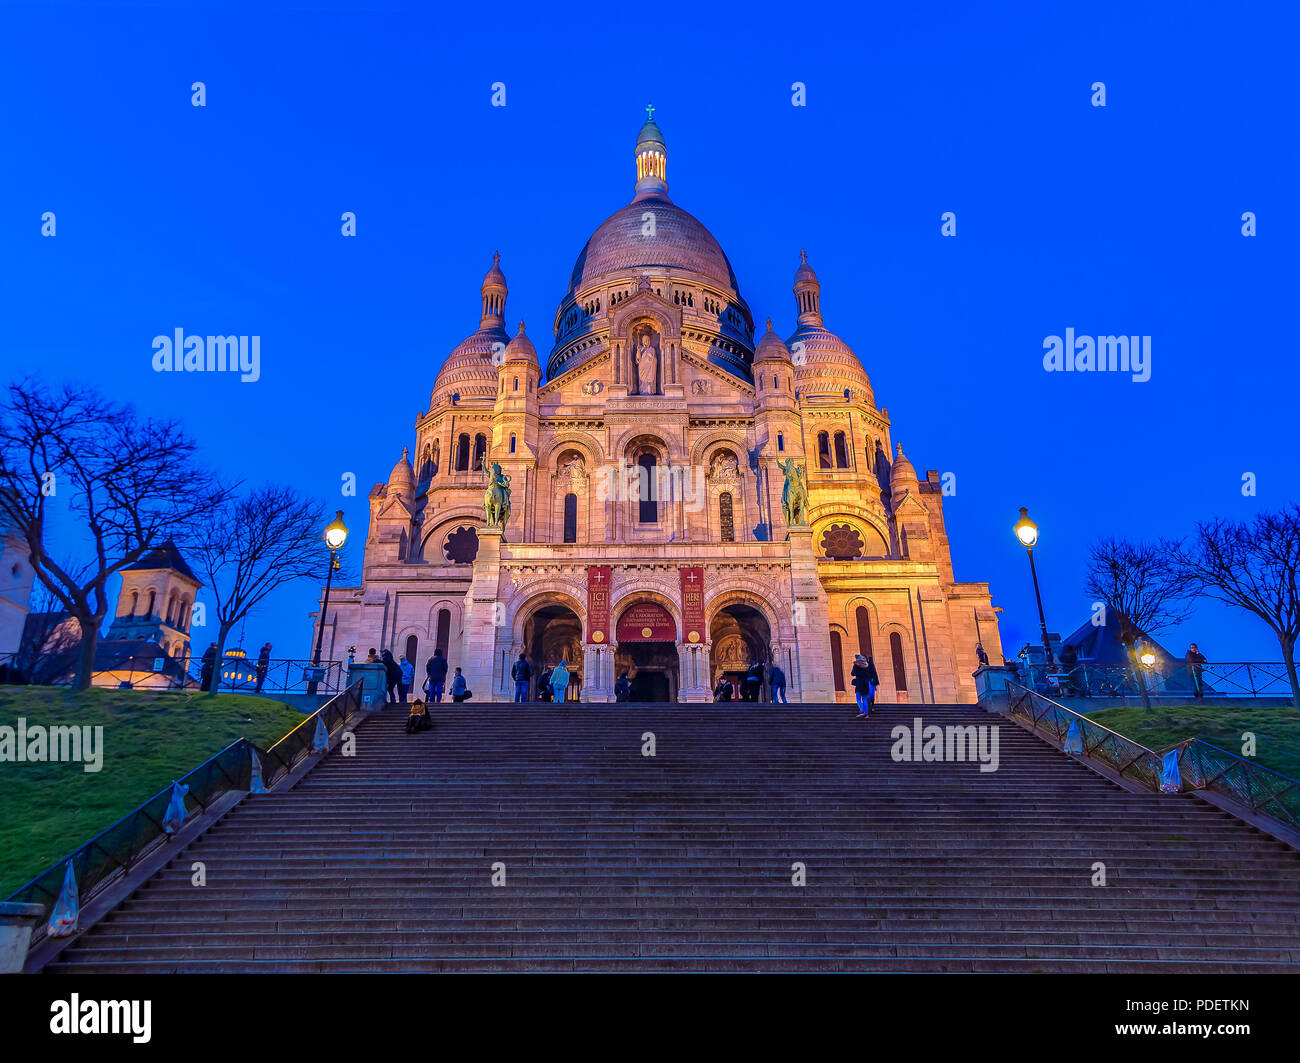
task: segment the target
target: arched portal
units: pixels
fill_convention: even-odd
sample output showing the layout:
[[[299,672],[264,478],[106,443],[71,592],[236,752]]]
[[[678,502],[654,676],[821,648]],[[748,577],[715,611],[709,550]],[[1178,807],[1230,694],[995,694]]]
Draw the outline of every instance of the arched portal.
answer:
[[[676,645],[677,627],[675,619],[665,607],[654,601],[642,600],[628,605],[619,616],[616,626],[615,676],[627,674],[632,686],[632,700],[636,702],[669,702],[677,700],[679,687],[679,659]]]
[[[569,673],[569,683],[566,700],[576,701],[581,687],[583,656],[581,642],[582,631],[580,619],[572,609],[563,604],[555,603],[542,606],[529,616],[524,625],[523,638],[524,650],[531,665],[530,698],[535,700],[539,689],[538,681],[542,674],[553,669],[563,660]]]
[[[764,664],[764,682],[759,697],[766,700],[769,684],[771,632],[768,620],[760,610],[743,603],[735,603],[723,607],[714,614],[710,627],[711,650],[710,673],[712,685],[715,689],[723,677],[730,679],[739,691],[743,690],[743,682],[746,671],[757,661]]]

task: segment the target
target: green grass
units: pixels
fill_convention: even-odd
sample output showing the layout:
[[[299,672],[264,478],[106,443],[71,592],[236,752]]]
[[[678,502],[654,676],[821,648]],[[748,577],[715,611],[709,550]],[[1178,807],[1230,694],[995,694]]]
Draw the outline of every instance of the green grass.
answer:
[[[1198,737],[1237,755],[1242,755],[1243,732],[1252,732],[1256,737],[1255,762],[1294,778],[1300,778],[1300,713],[1288,706],[1212,705],[1153,707],[1149,710],[1136,706],[1102,709],[1087,714],[1090,719],[1154,750],[1162,750],[1185,739]]]
[[[81,763],[0,763],[0,899],[233,741],[244,736],[264,748],[303,722],[299,711],[272,700],[236,694],[205,695],[186,692],[127,691],[94,689],[80,693],[49,687],[0,687],[0,725],[15,727],[20,716],[31,725],[103,726],[103,767],[98,773],[85,772]]]

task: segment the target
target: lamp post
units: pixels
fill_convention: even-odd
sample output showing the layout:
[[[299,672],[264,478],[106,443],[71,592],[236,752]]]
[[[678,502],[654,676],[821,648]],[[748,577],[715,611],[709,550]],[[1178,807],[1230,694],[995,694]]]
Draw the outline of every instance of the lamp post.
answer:
[[[1034,559],[1033,550],[1038,538],[1037,525],[1028,517],[1027,507],[1020,507],[1020,520],[1013,527],[1019,542],[1026,547],[1028,553],[1040,622],[1043,648],[1045,652],[1046,667],[1051,670],[1055,665],[1050,645],[1050,641],[1046,624]]]
[[[337,510],[335,519],[325,528],[324,539],[330,552],[327,576],[316,643],[312,661],[313,669],[319,668],[333,572],[339,568],[338,552],[347,540],[348,530],[342,520],[343,515],[342,510]],[[313,679],[308,683],[307,693],[312,696],[316,693],[318,681],[313,670]]]

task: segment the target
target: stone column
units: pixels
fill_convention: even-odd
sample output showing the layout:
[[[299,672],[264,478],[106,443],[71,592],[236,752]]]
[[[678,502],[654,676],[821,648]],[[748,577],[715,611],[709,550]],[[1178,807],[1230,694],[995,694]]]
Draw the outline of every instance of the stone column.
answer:
[[[483,528],[478,530],[479,546],[470,587],[465,596],[464,630],[461,667],[469,689],[477,702],[498,700],[494,682],[494,668],[505,608],[499,595],[501,528]],[[450,675],[447,682],[447,697],[450,701]]]
[[[608,645],[586,644],[583,648],[584,655],[583,666],[584,679],[579,700],[586,702],[606,703],[614,700],[612,672],[613,668],[613,648]]]
[[[703,703],[712,701],[711,689],[708,684],[708,643],[700,643],[678,642],[677,647],[679,658],[679,678],[678,701],[684,703]]]
[[[813,549],[811,528],[803,524],[788,528],[787,541],[789,545],[795,631],[796,675],[787,674],[788,683],[798,684],[792,688],[787,686],[787,695],[792,702],[835,703],[834,681],[830,653],[830,636],[827,596],[818,576],[816,558]]]

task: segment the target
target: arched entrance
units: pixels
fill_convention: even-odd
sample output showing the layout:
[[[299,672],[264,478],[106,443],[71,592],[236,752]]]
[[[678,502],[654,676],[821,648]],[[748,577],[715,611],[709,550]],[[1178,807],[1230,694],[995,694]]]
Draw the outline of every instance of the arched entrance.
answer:
[[[619,617],[616,627],[615,678],[626,673],[632,685],[632,700],[639,702],[671,702],[677,700],[679,683],[679,664],[676,644],[677,629],[675,620],[665,607],[653,601],[640,601],[629,605]]]
[[[771,632],[769,623],[762,612],[750,605],[738,603],[723,607],[715,613],[710,624],[711,654],[710,680],[714,689],[724,675],[740,689],[746,672],[756,661],[764,663],[764,683],[759,696],[763,701],[768,698],[769,683]]]
[[[538,680],[544,671],[554,668],[561,660],[565,661],[570,677],[567,700],[577,700],[581,688],[583,656],[581,645],[581,621],[575,612],[565,604],[551,603],[541,607],[531,614],[525,622],[523,632],[523,647],[532,668],[529,697],[537,699]]]

